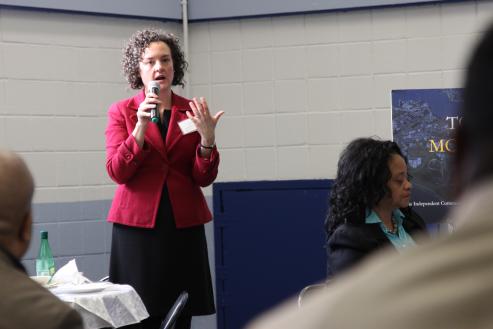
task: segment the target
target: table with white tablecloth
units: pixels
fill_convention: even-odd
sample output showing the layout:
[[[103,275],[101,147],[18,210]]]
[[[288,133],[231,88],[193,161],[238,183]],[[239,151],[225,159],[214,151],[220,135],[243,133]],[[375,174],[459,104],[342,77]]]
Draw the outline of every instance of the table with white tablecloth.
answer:
[[[134,289],[128,285],[122,285],[105,282],[98,282],[75,286],[73,285],[63,285],[50,289],[56,296],[70,305],[79,312],[83,319],[85,329],[95,329],[111,327],[116,328],[132,324],[137,323],[149,316],[141,299]]]

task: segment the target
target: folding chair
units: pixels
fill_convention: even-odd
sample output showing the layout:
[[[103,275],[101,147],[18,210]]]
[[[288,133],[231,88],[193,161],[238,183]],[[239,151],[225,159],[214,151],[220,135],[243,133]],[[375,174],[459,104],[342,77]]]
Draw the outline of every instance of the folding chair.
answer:
[[[302,289],[298,295],[298,301],[297,299],[298,307],[302,307],[302,305],[304,301],[307,297],[311,295],[315,292],[320,291],[326,288],[327,287],[327,283],[319,283],[315,284],[312,284],[307,286]]]
[[[187,302],[188,298],[188,293],[184,290],[178,297],[174,304],[171,308],[167,314],[160,327],[160,329],[173,329],[176,321],[177,319],[180,315]]]

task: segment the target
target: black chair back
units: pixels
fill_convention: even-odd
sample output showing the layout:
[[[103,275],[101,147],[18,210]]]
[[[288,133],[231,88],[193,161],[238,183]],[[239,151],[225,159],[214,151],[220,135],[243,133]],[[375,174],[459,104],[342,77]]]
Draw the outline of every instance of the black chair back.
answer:
[[[168,312],[160,327],[160,329],[173,329],[175,323],[177,319],[180,315],[187,302],[188,298],[188,293],[184,290],[178,297],[174,304]]]

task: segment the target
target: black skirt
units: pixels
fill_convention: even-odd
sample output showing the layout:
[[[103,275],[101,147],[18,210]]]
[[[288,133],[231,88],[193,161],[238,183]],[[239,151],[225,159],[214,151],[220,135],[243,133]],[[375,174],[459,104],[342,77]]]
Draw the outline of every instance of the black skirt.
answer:
[[[165,185],[157,216],[155,227],[151,229],[139,228],[118,224],[113,224],[111,253],[109,274],[111,282],[131,285],[141,297],[148,312],[151,316],[165,316],[181,292],[186,290],[190,297],[183,313],[193,315],[205,315],[215,313],[214,301],[204,226],[202,225],[177,230],[175,223],[168,195],[167,187]]]

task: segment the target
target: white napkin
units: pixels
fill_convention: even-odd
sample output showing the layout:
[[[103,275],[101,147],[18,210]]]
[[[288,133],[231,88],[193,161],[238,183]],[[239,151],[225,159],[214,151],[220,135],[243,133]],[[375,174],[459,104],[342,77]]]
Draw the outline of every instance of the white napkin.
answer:
[[[60,293],[60,289],[64,286],[52,290],[60,299],[68,303],[77,310],[82,317],[84,322],[85,328],[103,328],[112,327],[116,328],[136,323],[148,317],[149,315],[141,299],[132,287],[128,285],[120,285],[107,282],[98,282],[91,285],[107,285],[104,290],[92,293]]]
[[[83,276],[82,272],[79,272],[75,259],[73,259],[59,269],[53,276],[51,282],[59,284],[69,284],[78,285],[91,282],[90,280]]]

